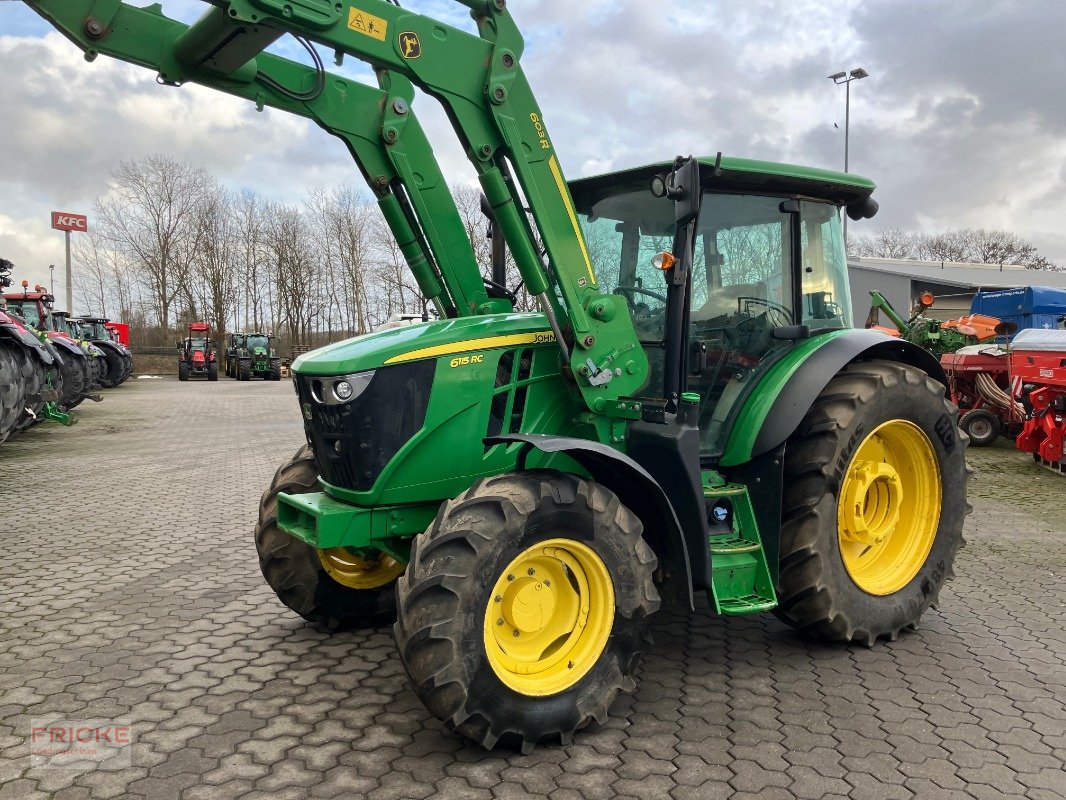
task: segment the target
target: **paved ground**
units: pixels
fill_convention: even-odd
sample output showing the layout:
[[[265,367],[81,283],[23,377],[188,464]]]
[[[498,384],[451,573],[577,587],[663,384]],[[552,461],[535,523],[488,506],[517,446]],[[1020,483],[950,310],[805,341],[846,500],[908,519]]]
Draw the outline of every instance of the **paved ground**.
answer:
[[[472,749],[441,729],[407,689],[388,630],[327,636],[308,626],[278,603],[259,575],[251,534],[258,497],[277,465],[302,442],[296,405],[290,384],[191,383],[134,381],[83,412],[81,425],[69,431],[46,425],[0,448],[0,543],[0,798],[285,798],[322,797],[512,799],[547,796],[568,800],[632,796],[643,800],[733,797],[976,798],[1066,796],[1066,586],[1066,478],[1043,471],[1007,446],[972,453],[974,510],[954,581],[917,632],[871,649],[821,646],[804,641],[771,616],[720,620],[703,611],[660,618],[638,693],[618,701],[609,724],[580,734],[571,748],[543,747],[530,757]],[[133,728],[132,767],[119,771],[34,768],[27,754],[31,718],[125,718]]]

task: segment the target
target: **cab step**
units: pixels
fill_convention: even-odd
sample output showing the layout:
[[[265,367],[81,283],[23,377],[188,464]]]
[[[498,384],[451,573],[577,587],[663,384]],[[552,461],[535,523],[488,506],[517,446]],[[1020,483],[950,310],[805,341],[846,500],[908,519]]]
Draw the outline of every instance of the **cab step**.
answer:
[[[736,615],[767,611],[776,607],[777,600],[750,499],[745,486],[706,481],[703,489],[713,529],[708,542],[712,575],[712,594],[718,614]]]

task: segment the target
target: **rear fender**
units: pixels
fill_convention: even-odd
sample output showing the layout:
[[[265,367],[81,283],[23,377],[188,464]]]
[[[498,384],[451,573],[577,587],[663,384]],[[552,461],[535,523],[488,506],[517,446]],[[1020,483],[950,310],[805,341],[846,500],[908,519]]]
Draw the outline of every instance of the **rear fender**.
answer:
[[[686,604],[693,609],[692,574],[683,532],[674,509],[662,487],[640,464],[617,450],[598,442],[570,437],[530,434],[510,434],[483,439],[486,445],[522,442],[525,446],[519,454],[517,470],[523,470],[529,450],[535,448],[545,454],[564,454],[580,465],[595,480],[616,494],[622,502],[642,521],[645,539],[659,558],[659,566],[666,578],[660,586],[663,603],[677,605]]]
[[[923,371],[947,388],[948,380],[937,358],[919,346],[872,330],[852,329],[833,334],[823,334],[807,341],[814,345],[787,367],[790,371],[785,377],[771,368],[750,394],[735,421],[720,464],[724,467],[738,466],[774,450],[787,440],[797,428],[817,397],[833,377],[846,365],[855,361],[877,359],[904,363]],[[771,404],[765,402],[767,393],[776,393]]]

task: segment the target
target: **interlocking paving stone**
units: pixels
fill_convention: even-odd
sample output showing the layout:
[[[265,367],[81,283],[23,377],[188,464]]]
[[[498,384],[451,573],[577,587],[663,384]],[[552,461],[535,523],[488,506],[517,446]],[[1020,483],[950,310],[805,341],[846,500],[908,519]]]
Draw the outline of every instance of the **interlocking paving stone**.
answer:
[[[571,747],[543,746],[527,757],[499,749],[488,754],[454,737],[426,713],[406,685],[388,629],[329,635],[304,623],[279,603],[261,578],[251,537],[259,496],[275,470],[303,442],[298,410],[289,384],[161,381],[134,381],[106,393],[106,402],[80,409],[77,427],[40,426],[0,447],[0,483],[5,501],[0,570],[0,800],[327,798],[507,800],[550,797],[556,800],[734,798],[1064,798],[1066,788],[1066,479],[1039,468],[1005,442],[971,451],[973,511],[953,581],[916,631],[871,648],[829,646],[805,640],[772,617],[716,618],[702,602],[694,613],[660,613],[636,695],[619,698],[607,723],[578,733]],[[123,770],[78,772],[31,766],[27,753],[31,718],[127,718],[134,729],[133,765]]]

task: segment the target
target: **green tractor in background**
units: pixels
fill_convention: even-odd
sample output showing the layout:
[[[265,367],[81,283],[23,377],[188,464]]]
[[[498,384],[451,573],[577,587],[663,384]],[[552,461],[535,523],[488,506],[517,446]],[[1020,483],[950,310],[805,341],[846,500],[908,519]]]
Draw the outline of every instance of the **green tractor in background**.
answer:
[[[910,342],[852,327],[841,213],[857,220],[874,216],[873,183],[853,174],[735,158],[685,158],[566,183],[550,134],[519,62],[525,46],[503,0],[464,0],[478,27],[475,35],[382,0],[343,4],[241,0],[214,3],[192,28],[149,8],[84,0],[31,0],[30,5],[84,49],[158,68],[161,83],[194,82],[311,119],[344,141],[362,169],[423,297],[441,319],[381,331],[321,348],[296,359],[293,370],[307,442],[277,473],[262,499],[254,536],[264,577],[286,606],[325,629],[393,624],[397,650],[415,693],[444,725],[488,748],[501,743],[528,751],[542,739],[569,742],[577,730],[606,717],[618,693],[633,690],[650,617],[666,604],[691,609],[698,594],[728,616],[771,611],[810,637],[869,645],[912,628],[937,600],[961,544],[966,502],[965,445],[937,358]],[[442,102],[482,185],[495,243],[490,277],[482,274],[453,198],[411,106],[415,85]],[[283,32],[374,65],[377,88],[306,66],[265,51]],[[515,313],[504,242],[539,313]]]
[[[277,381],[281,379],[281,361],[272,345],[274,337],[259,333],[231,334],[227,349],[226,358],[226,374],[241,381],[247,381],[255,377]]]

